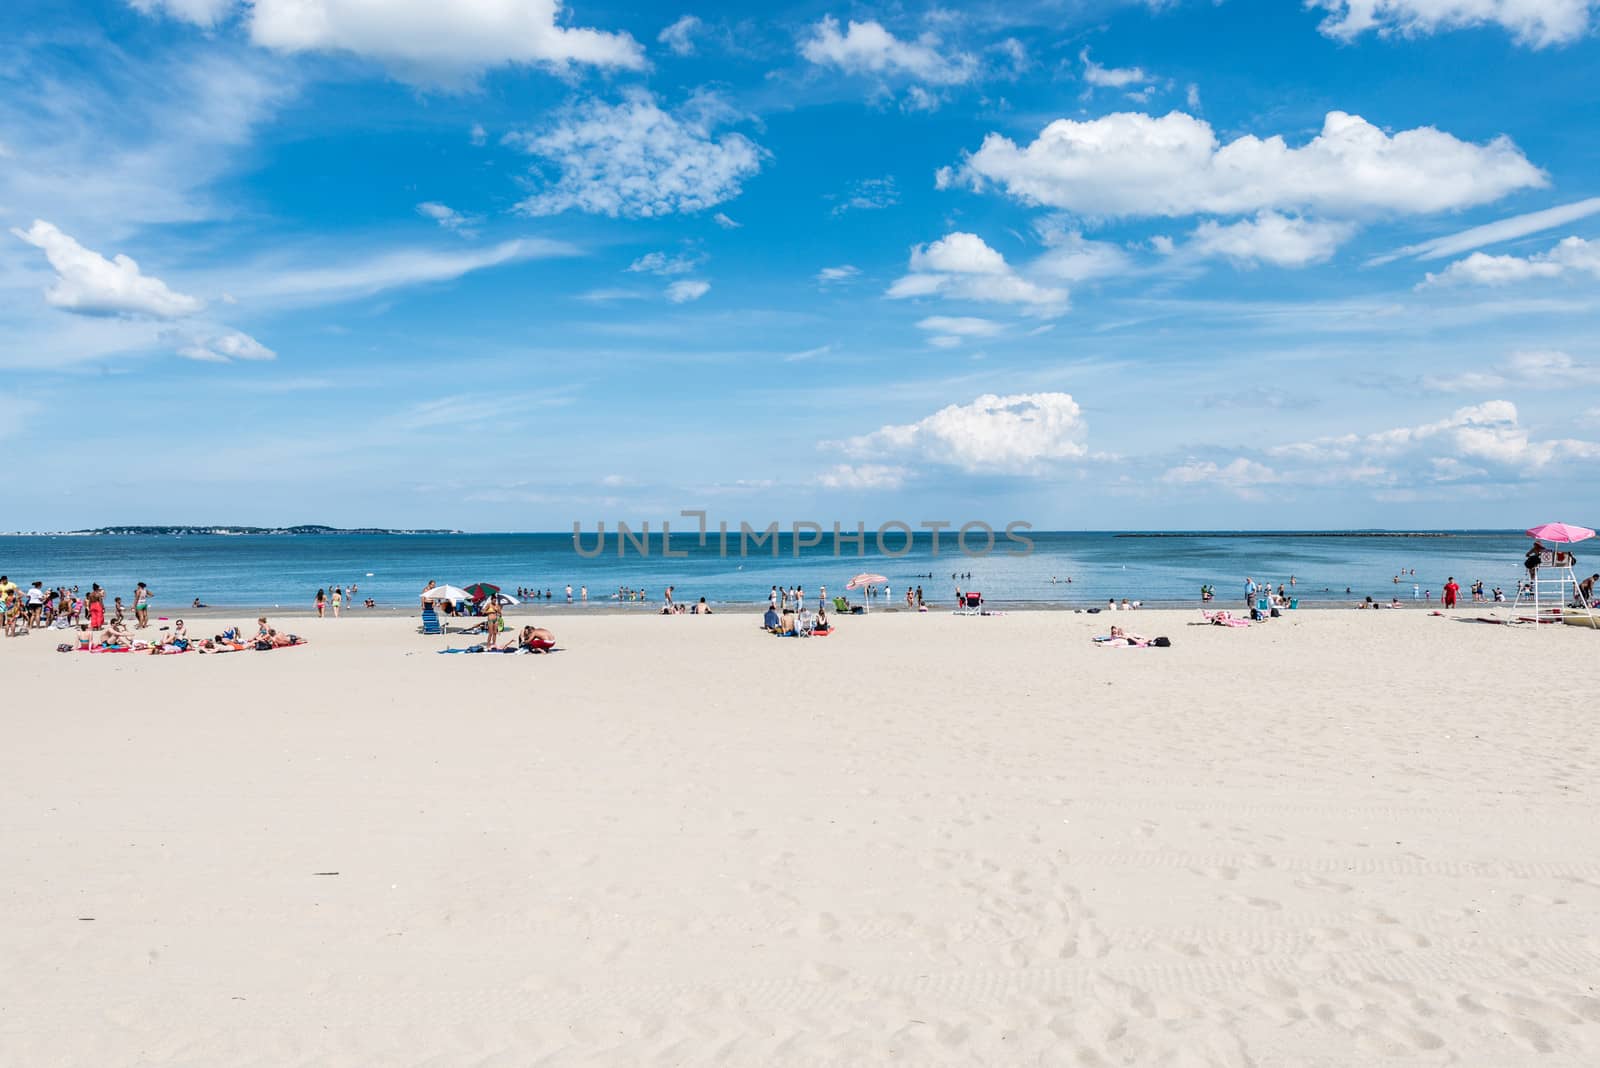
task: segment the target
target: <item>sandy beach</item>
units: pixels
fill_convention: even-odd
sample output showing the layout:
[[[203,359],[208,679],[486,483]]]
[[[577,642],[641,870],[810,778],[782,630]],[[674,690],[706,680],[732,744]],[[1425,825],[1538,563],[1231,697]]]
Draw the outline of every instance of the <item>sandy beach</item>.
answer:
[[[1042,1064],[1303,1065],[1590,1065],[1600,1062],[1600,837],[1595,824],[1596,731],[1593,702],[1571,692],[1594,661],[1595,633],[1470,625],[1420,612],[1302,612],[1242,631],[1199,626],[1196,612],[877,615],[844,620],[832,638],[782,641],[757,632],[755,615],[553,617],[562,651],[550,656],[441,656],[409,619],[293,620],[307,647],[227,656],[56,655],[54,634],[0,643],[10,691],[0,770],[4,857],[0,870],[0,1062],[18,1065]],[[1171,649],[1097,650],[1089,639],[1113,621],[1173,638]]]

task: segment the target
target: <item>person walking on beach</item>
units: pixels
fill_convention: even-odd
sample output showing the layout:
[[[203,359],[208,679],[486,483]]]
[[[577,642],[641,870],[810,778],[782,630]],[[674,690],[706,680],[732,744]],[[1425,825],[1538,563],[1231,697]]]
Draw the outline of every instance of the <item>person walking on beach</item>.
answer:
[[[316,614],[319,619],[325,618],[326,602],[326,594],[324,589],[320,588],[315,595],[314,604]]]
[[[1459,592],[1459,586],[1451,575],[1443,588],[1443,607],[1448,608],[1455,608]]]
[[[143,629],[149,627],[149,604],[152,594],[144,582],[139,582],[134,593],[134,612],[137,629]],[[101,591],[100,598],[103,613],[104,591]]]
[[[341,587],[335,587],[332,594],[332,611],[334,618],[340,618],[343,596],[343,592]]]

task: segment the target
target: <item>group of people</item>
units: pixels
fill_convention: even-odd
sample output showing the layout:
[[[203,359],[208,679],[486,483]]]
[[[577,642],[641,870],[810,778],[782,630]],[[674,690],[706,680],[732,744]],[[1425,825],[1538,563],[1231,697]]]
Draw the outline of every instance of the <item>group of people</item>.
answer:
[[[663,615],[680,615],[685,614],[708,615],[713,613],[705,597],[701,596],[698,601],[691,606],[675,599],[675,586],[668,585],[664,593],[664,601],[659,613]]]
[[[0,624],[6,637],[16,637],[33,630],[49,628],[66,629],[82,625],[97,633],[106,628],[108,619],[126,627],[125,609],[122,597],[115,597],[108,609],[106,590],[94,582],[85,594],[76,585],[45,588],[43,581],[35,581],[24,588],[0,574]],[[144,582],[138,582],[132,595],[133,629],[143,629],[150,626],[149,615],[153,593]]]
[[[770,602],[762,620],[762,628],[769,633],[781,636],[825,636],[833,631],[824,605],[819,605],[815,613],[807,612],[800,603],[790,602],[781,606]]]
[[[249,650],[264,651],[306,644],[305,639],[293,634],[281,633],[270,625],[266,617],[260,616],[254,634],[239,626],[226,627],[210,638],[193,637],[182,618],[175,620],[171,628],[162,627],[162,636],[150,641],[142,639],[131,632],[123,618],[109,620],[104,630],[97,633],[87,621],[79,624],[76,643],[62,643],[57,646],[59,652],[123,653],[148,653],[152,655],[166,655],[189,652],[214,654]]]

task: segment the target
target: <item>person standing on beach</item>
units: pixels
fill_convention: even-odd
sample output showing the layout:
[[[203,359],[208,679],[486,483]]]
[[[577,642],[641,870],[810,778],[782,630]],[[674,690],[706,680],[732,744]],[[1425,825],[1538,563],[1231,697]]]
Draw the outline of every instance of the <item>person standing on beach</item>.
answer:
[[[1254,607],[1255,596],[1258,588],[1252,577],[1247,576],[1245,583],[1245,588],[1246,608]]]
[[[503,615],[497,598],[490,597],[484,607],[486,639],[486,647],[491,650],[495,649]]]
[[[1451,575],[1443,588],[1443,607],[1448,608],[1455,608],[1459,592],[1459,586]]]
[[[583,603],[587,603],[588,599],[588,593],[586,584],[580,587],[580,599]]]
[[[565,598],[567,603],[573,603],[573,591],[571,585],[567,584],[565,588]]]
[[[332,610],[334,618],[340,618],[343,596],[343,592],[341,587],[335,587],[332,594]]]
[[[105,620],[105,593],[96,582],[92,586],[87,598],[89,622],[92,630],[97,631],[103,628]],[[142,582],[139,589],[143,589]]]
[[[319,619],[325,618],[326,602],[326,594],[324,589],[320,588],[315,595],[314,604],[316,614]]]
[[[139,582],[136,586],[133,605],[137,629],[143,629],[149,627],[149,604],[152,594],[144,582]],[[103,613],[104,591],[101,591],[100,597]]]

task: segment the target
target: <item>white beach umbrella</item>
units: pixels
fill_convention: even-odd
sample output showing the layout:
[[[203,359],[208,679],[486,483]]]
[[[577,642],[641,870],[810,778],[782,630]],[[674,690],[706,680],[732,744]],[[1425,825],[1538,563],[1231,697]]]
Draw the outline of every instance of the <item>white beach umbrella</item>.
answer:
[[[470,599],[470,595],[463,589],[449,585],[441,585],[421,592],[421,599],[427,601],[434,601],[445,600],[453,602],[458,602]]]

